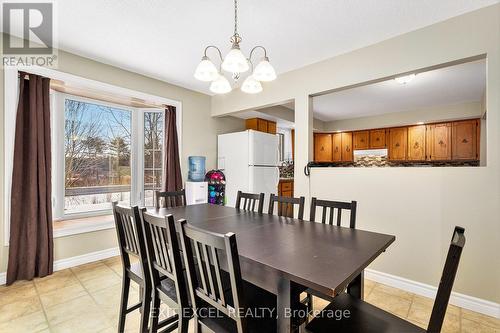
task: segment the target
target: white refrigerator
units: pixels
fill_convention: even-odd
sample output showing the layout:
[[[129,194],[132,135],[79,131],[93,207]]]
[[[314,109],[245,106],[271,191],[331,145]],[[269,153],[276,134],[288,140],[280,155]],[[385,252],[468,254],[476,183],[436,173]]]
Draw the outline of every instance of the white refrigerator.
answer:
[[[278,148],[278,139],[277,135],[251,130],[245,130],[247,131],[218,135],[218,168],[224,172],[226,179],[226,198],[228,206],[234,207],[236,202],[237,191],[240,190],[244,192],[257,193],[265,193],[264,207],[267,207],[271,193],[276,194],[279,181],[279,174],[278,161],[279,157]]]

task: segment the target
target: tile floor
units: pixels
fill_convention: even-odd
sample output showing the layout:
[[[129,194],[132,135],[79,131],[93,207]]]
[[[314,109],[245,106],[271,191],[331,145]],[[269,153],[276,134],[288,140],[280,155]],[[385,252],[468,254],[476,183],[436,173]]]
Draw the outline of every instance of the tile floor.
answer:
[[[116,332],[121,283],[121,264],[119,256],[108,259],[56,272],[52,276],[32,281],[19,282],[9,287],[0,286],[0,333],[20,332],[76,332],[80,333],[91,332]],[[371,303],[425,328],[431,312],[433,300],[387,286],[366,279],[365,284],[365,299]],[[500,332],[500,320],[453,306],[449,306],[444,325],[443,332]],[[128,316],[126,328],[126,332],[138,332],[139,312],[135,311]],[[138,288],[134,285],[131,294],[131,304],[138,301]],[[319,307],[323,307],[326,303],[318,299],[314,304]]]

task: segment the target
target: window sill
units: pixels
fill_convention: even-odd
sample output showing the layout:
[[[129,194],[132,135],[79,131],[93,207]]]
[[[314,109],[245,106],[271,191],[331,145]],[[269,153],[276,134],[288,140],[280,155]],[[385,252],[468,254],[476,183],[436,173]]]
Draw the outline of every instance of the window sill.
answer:
[[[92,232],[101,230],[112,229],[115,227],[113,214],[108,214],[110,215],[105,215],[73,219],[61,221],[57,221],[53,222],[53,234],[54,238],[62,237],[84,233]]]

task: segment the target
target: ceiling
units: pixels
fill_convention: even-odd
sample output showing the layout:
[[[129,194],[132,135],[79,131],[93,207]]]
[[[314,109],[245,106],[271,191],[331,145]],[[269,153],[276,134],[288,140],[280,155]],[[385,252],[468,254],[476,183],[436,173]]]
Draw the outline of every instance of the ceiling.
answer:
[[[58,34],[59,48],[83,56],[195,90],[208,93],[208,84],[194,79],[193,73],[206,45],[218,45],[226,54],[230,46],[229,39],[233,31],[233,0],[192,1],[172,0],[167,1],[153,0],[146,1],[128,0],[56,0],[58,15]],[[498,2],[499,0],[359,0],[240,0],[239,31],[243,38],[242,49],[247,55],[251,47],[257,44],[264,45],[268,50],[268,54],[278,73],[282,73],[365,46]]]
[[[486,60],[472,62],[443,68],[417,74],[413,80],[406,84],[398,83],[393,79],[377,83],[331,93],[313,98],[314,117],[324,121],[329,121],[378,115],[387,113],[411,111],[431,107],[478,101],[482,99],[486,86]]]

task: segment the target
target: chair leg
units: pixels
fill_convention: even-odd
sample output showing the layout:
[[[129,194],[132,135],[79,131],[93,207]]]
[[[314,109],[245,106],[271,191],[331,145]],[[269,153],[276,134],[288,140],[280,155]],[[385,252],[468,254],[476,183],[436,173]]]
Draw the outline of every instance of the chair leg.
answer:
[[[124,332],[125,323],[125,319],[127,314],[127,308],[129,295],[130,285],[130,279],[124,273],[122,283],[122,290],[120,308],[118,330],[120,333]]]
[[[160,311],[160,300],[158,295],[156,291],[154,289],[152,292],[152,297],[151,318],[150,333],[156,333],[158,330],[158,326]]]
[[[141,288],[142,292],[141,299],[142,305],[140,309],[141,317],[141,333],[145,333],[148,332],[148,325],[150,316],[151,304],[151,290],[148,288]]]
[[[308,293],[307,296],[307,300],[308,302],[307,307],[308,315],[306,321],[307,324],[309,321],[309,314],[314,310],[313,299],[313,295]]]
[[[185,316],[185,309],[181,309],[181,312],[179,316],[178,325],[178,332],[181,333],[188,333],[189,323],[190,318]]]

